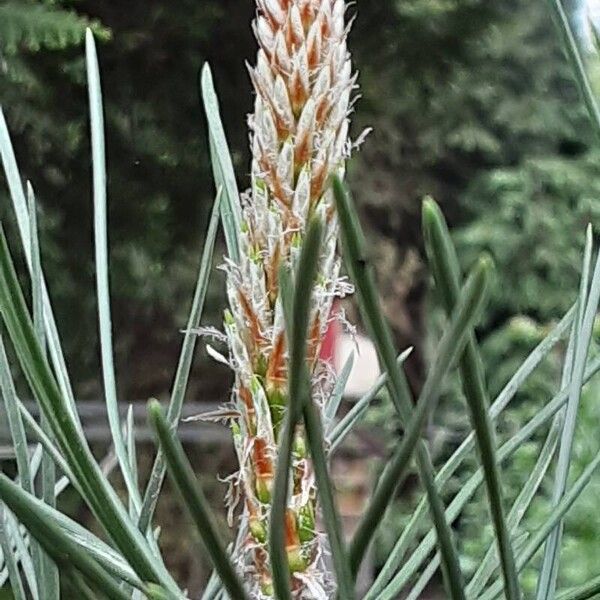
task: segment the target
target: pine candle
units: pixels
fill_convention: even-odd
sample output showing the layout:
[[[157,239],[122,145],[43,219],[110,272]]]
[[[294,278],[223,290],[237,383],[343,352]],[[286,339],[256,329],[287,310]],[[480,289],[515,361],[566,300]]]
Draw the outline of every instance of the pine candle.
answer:
[[[267,537],[270,504],[277,454],[277,442],[287,404],[287,354],[282,305],[278,290],[278,273],[281,265],[295,266],[309,217],[317,213],[326,227],[317,283],[313,293],[307,353],[313,397],[320,405],[331,388],[332,372],[319,358],[320,341],[328,325],[333,299],[346,293],[350,286],[339,277],[340,262],[337,250],[337,223],[329,181],[332,174],[342,175],[351,147],[348,136],[351,95],[356,81],[346,43],[348,28],[345,22],[345,0],[257,0],[257,15],[252,27],[259,45],[256,66],[249,69],[256,97],[254,112],[249,118],[252,151],[251,188],[241,197],[243,221],[240,236],[240,265],[227,260],[227,287],[230,310],[226,312],[225,325],[235,379],[233,398],[237,413],[231,424],[240,470],[231,478],[230,509],[240,500],[244,503],[237,555],[239,567],[253,580],[256,598],[272,596]],[[302,429],[297,428],[293,453],[290,498],[285,520],[286,548],[294,592],[299,598],[328,597],[329,581],[323,563],[323,542],[316,522],[317,498],[313,474]]]

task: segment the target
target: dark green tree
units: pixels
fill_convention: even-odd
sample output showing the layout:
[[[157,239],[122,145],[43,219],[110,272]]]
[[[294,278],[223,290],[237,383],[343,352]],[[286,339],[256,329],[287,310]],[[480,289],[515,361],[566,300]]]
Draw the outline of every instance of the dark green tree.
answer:
[[[9,3],[0,7],[10,18],[2,22],[8,33],[0,39],[10,77],[0,83],[0,102],[4,106],[23,174],[33,181],[42,209],[43,258],[61,326],[82,395],[97,395],[97,382],[84,379],[97,358],[97,341],[88,334],[95,330],[88,117],[82,42],[85,27],[91,23],[102,42],[99,47],[105,101],[110,213],[111,270],[116,331],[124,332],[117,341],[123,395],[129,398],[163,393],[167,390],[191,296],[206,217],[213,195],[203,118],[198,89],[198,73],[205,59],[213,64],[239,172],[244,174],[246,137],[245,116],[251,105],[250,88],[243,60],[252,53],[249,24],[252,9],[231,1],[179,2],[176,9],[163,1],[121,3],[87,0],[75,4],[50,2]],[[219,300],[211,316],[217,319]]]

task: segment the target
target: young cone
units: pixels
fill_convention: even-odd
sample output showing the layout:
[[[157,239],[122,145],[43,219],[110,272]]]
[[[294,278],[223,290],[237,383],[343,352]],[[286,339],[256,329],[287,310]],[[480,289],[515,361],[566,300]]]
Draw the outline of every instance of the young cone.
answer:
[[[346,45],[345,0],[257,0],[257,14],[253,27],[259,46],[256,67],[248,67],[256,95],[254,112],[249,118],[252,154],[251,187],[241,198],[240,264],[230,260],[226,263],[229,309],[224,318],[235,382],[231,400],[236,407],[228,407],[222,414],[232,418],[232,432],[241,470],[231,477],[230,513],[239,499],[244,505],[237,554],[238,565],[254,583],[255,598],[271,598],[272,591],[267,535],[278,438],[286,411],[288,356],[283,310],[278,288],[278,275],[281,265],[295,268],[309,218],[316,214],[323,223],[325,232],[317,282],[312,296],[307,354],[313,397],[320,405],[332,386],[332,370],[319,360],[320,342],[329,322],[333,298],[345,295],[352,288],[339,277],[340,261],[337,252],[337,223],[329,176],[342,174],[351,149],[348,134],[351,95],[356,83]],[[313,469],[307,456],[303,429],[298,428],[293,452],[290,496],[285,518],[285,535],[293,592],[297,598],[330,597],[330,582],[322,560],[321,538],[316,523],[316,494]]]

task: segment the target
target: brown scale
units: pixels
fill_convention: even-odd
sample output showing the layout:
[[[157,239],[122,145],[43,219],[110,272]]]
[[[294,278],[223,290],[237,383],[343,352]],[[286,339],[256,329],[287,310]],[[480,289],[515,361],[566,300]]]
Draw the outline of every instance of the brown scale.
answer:
[[[335,79],[336,75],[336,72],[335,74],[333,63],[331,62],[329,66],[330,76],[333,79],[331,80]]]
[[[272,112],[273,119],[275,123],[279,141],[282,143],[295,131],[295,123],[286,121],[285,116],[286,115],[280,114],[274,101],[271,94],[266,94],[262,86],[256,85],[256,90],[261,96],[264,102],[268,105]]]
[[[331,112],[332,105],[328,97],[325,94],[319,102],[316,108],[315,115],[316,124],[318,128],[322,128],[327,118]]]
[[[253,437],[256,433],[256,414],[252,396],[250,390],[241,384],[238,390],[238,396],[244,405],[247,428],[249,432]]]
[[[257,159],[257,163],[262,173],[264,173],[265,178],[270,194],[277,202],[279,207],[283,210],[283,214],[282,218],[285,222],[291,215],[290,205],[283,199],[274,192],[272,184],[274,168],[273,163],[268,157],[260,145],[260,140],[259,142],[261,153]],[[287,195],[283,192],[284,197]]]
[[[315,36],[313,40],[312,44],[307,47],[307,57],[309,68],[312,71],[316,69],[320,62],[322,49],[319,36]]]
[[[280,23],[276,19],[274,14],[269,11],[267,5],[258,8],[258,14],[266,18],[272,30],[275,30],[280,27]]]
[[[285,534],[285,545],[286,551],[296,550],[300,548],[300,541],[297,529],[297,525],[296,516],[293,510],[288,508],[285,514],[284,528]]]
[[[286,191],[281,181],[276,172],[274,165],[271,163],[269,171],[266,176],[267,182],[274,197],[285,207],[289,209],[291,206],[291,198],[289,192]]]
[[[249,68],[250,77],[255,91],[270,108],[272,111],[279,139],[283,140],[293,133],[294,125],[293,123],[286,122],[285,116],[280,114],[270,94],[264,89],[264,86],[260,80],[256,75],[253,69]]]
[[[300,10],[300,14],[303,25],[305,32],[309,27],[313,21],[314,23],[315,11],[311,3],[307,2]]]
[[[310,329],[308,339],[307,360],[311,371],[313,370],[317,362],[321,341],[321,324],[319,315],[317,314],[314,319]]]
[[[274,475],[273,461],[269,455],[267,442],[263,438],[257,437],[254,440],[252,447],[252,453],[255,470],[255,475],[257,482],[257,488],[259,483],[264,485],[266,490],[270,490]]]
[[[238,298],[247,321],[247,325],[250,331],[252,344],[251,350],[253,361],[255,361],[260,350],[260,348],[264,346],[266,342],[264,335],[262,334],[260,324],[255,312],[246,295],[243,290],[239,289],[238,292]]]
[[[286,348],[285,341],[285,336],[284,332],[280,332],[275,341],[271,354],[270,353],[266,376],[267,388],[281,390],[284,386],[287,378],[286,357],[285,352]]]
[[[285,31],[285,37],[288,48],[292,51],[296,50],[301,44],[303,40],[300,36],[296,35],[293,27],[291,21],[291,13],[288,13],[288,19],[284,27]]]
[[[326,41],[329,37],[331,33],[331,31],[328,19],[322,19],[321,26],[321,38]]]
[[[311,180],[310,193],[311,203],[311,207],[315,205],[322,195],[326,180],[328,159],[326,158],[324,162],[313,169],[313,176]]]
[[[313,139],[311,133],[314,129],[314,127],[309,127],[302,139],[295,139],[295,163],[297,167],[301,167],[309,162],[313,152]]]
[[[305,461],[300,461],[296,466],[294,472],[294,489],[293,491],[294,495],[299,495],[302,491],[302,481],[306,473],[306,466]],[[301,432],[298,433],[301,435]]]
[[[275,106],[272,103],[271,105],[275,118],[275,123],[279,141],[285,141],[288,137],[294,133],[294,123],[286,123],[285,118],[279,114]]]
[[[311,92],[305,88],[297,68],[292,74],[288,83],[288,87],[290,95],[290,101],[294,115],[298,118]]]
[[[274,47],[274,50],[271,56],[271,67],[274,73],[274,75],[277,74],[281,76],[285,79],[288,75],[288,70],[281,60],[277,52],[277,47]]]
[[[272,309],[274,307],[278,293],[278,271],[281,260],[281,246],[280,242],[277,242],[272,255],[265,268],[266,285],[269,297],[269,301]]]

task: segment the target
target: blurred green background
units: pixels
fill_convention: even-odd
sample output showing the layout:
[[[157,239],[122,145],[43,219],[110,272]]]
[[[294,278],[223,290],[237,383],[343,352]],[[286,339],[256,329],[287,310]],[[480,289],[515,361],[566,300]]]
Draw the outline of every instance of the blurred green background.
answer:
[[[349,39],[362,90],[352,123],[355,138],[367,126],[375,129],[350,165],[349,175],[374,252],[383,301],[400,347],[415,345],[408,376],[416,389],[439,335],[439,317],[424,263],[420,226],[420,200],[429,193],[442,204],[466,268],[483,249],[493,255],[497,269],[492,297],[480,330],[492,394],[500,389],[522,359],[568,309],[576,297],[585,226],[600,224],[600,158],[544,0],[358,0],[349,10],[358,16]],[[203,233],[214,192],[208,161],[205,124],[199,101],[197,77],[204,60],[212,65],[240,187],[246,187],[249,161],[246,116],[253,103],[245,64],[256,53],[250,25],[254,7],[251,0],[70,0],[0,0],[0,103],[5,111],[24,177],[31,178],[40,202],[44,266],[79,399],[101,397],[95,310],[87,98],[82,42],[85,26],[92,26],[98,38],[106,114],[110,212],[111,275],[117,368],[121,397],[132,400],[166,396],[171,383],[202,244]],[[591,517],[600,484],[596,480],[569,519],[561,585],[571,585],[598,574],[593,560],[600,535],[600,522]],[[547,401],[559,382],[560,347],[531,381],[499,428],[503,435]],[[447,456],[466,431],[463,401],[451,385],[433,423],[437,459]],[[465,571],[472,571],[489,540],[484,502],[480,497],[459,522]],[[190,396],[197,401],[226,399],[230,376],[199,352]],[[598,447],[598,386],[591,385],[584,399],[576,455],[581,462]],[[375,562],[382,560],[410,510],[414,490],[410,483],[402,493],[376,552]],[[509,495],[514,498],[536,457],[536,439],[507,465]],[[206,324],[218,324],[224,304],[222,275],[216,270],[207,305]],[[173,560],[192,587],[202,580],[193,558],[178,559],[189,550],[173,544]],[[396,427],[384,402],[371,416],[371,425],[388,431],[391,444]],[[14,236],[5,184],[0,186],[0,216]],[[199,472],[227,474],[227,459],[217,465],[198,458]],[[529,516],[534,520],[544,512],[543,502]]]

